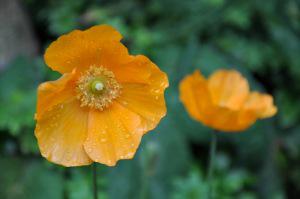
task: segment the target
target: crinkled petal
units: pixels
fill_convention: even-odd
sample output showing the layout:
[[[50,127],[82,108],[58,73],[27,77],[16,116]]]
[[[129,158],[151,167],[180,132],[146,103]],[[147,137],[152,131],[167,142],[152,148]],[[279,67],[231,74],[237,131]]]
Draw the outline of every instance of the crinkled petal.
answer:
[[[259,118],[266,118],[271,117],[276,114],[277,110],[277,108],[273,103],[273,98],[271,95],[258,93],[259,92],[251,92],[246,101],[243,107],[244,110],[251,110],[255,112]]]
[[[84,149],[83,144],[86,139],[87,135],[88,115],[88,111],[80,106],[78,99],[73,99],[57,105],[49,111],[43,114],[43,116],[38,120],[36,125],[35,134],[37,138],[40,150],[42,155],[51,162],[65,166],[76,166],[87,165],[92,162],[90,158],[87,155]]]
[[[212,99],[214,103],[215,104],[222,107],[226,107],[234,110],[238,110],[243,104],[247,97],[249,93],[249,86],[247,81],[239,72],[232,70],[219,70],[211,75],[208,80],[208,86]]]
[[[251,111],[243,111],[237,110],[239,111],[234,111],[234,110],[222,107],[213,107],[212,115],[211,115],[210,119],[206,125],[223,132],[240,132],[250,127],[257,119],[256,115]]]
[[[136,114],[141,118],[141,127],[146,132],[155,128],[163,116],[164,117],[166,114],[166,107],[165,103],[164,94],[160,92],[160,88],[154,88],[146,84],[142,84],[124,83],[122,89],[122,93],[120,97],[116,99],[122,106],[130,110]]]
[[[75,71],[72,71],[72,73],[67,73],[62,76],[57,80],[53,81],[45,82],[39,85],[37,96],[38,94],[37,103],[37,109],[35,117],[37,120],[47,111],[48,111],[54,106],[74,97],[75,93],[74,84],[76,73]]]
[[[180,83],[179,87],[180,93],[180,99],[184,105],[191,117],[195,119],[196,120],[204,122],[204,121],[209,119],[205,116],[210,114],[212,105],[210,94],[207,87],[207,82],[206,80],[198,70],[191,75],[189,75],[183,79]]]
[[[120,97],[116,99],[121,105],[135,113],[138,114],[141,119],[142,123],[141,124],[145,130],[144,131],[146,132],[156,127],[162,117],[164,117],[166,113],[166,108],[164,96],[164,92],[168,85],[168,80],[167,75],[163,72],[153,63],[145,56],[140,55],[132,57],[131,61],[114,70],[115,75],[117,79],[122,85],[122,92]]]
[[[166,87],[168,87],[168,82],[167,75],[163,72],[152,62],[146,57],[142,55],[137,55],[139,56],[132,56],[129,60],[128,58],[128,62],[119,67],[116,67],[113,71],[117,79],[120,83],[131,83],[146,84],[156,90],[155,92],[159,93],[163,93]]]
[[[85,70],[87,68],[93,65],[103,66],[109,68],[118,66],[129,58],[128,52],[126,47],[120,43],[120,39],[122,38],[121,34],[116,30],[110,26],[106,25],[98,25],[100,26],[95,26],[85,31],[75,30],[68,34],[64,35],[60,37],[49,46],[46,51],[44,56],[46,64],[52,69],[61,73],[66,73],[71,72],[75,67],[79,71]]]
[[[90,158],[95,161],[110,166],[114,166],[118,160],[123,159],[131,159],[134,155],[140,143],[143,134],[143,130],[140,126],[141,121],[139,116],[125,108],[118,103],[114,103],[111,107],[103,111],[91,109],[89,114],[88,129],[88,136],[84,144],[85,149]]]

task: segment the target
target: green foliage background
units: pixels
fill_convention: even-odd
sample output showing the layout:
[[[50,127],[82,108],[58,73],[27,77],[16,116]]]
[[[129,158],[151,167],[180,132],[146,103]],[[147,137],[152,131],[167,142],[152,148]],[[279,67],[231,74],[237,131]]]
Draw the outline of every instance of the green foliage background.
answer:
[[[99,192],[100,198],[115,199],[125,198],[136,199],[194,199],[205,198],[207,193],[206,173],[208,158],[208,149],[211,130],[189,118],[178,98],[178,83],[187,74],[199,68],[206,76],[218,68],[233,68],[242,72],[248,79],[252,88],[272,94],[279,109],[277,116],[271,119],[259,121],[247,131],[239,134],[218,134],[219,143],[218,148],[216,179],[214,183],[217,199],[252,199],[257,198],[270,199],[299,198],[300,192],[300,47],[300,2],[296,0],[253,0],[249,1],[239,0],[125,0],[62,0],[25,0],[21,1],[29,14],[37,37],[43,48],[40,52],[40,56],[33,58],[20,57],[11,62],[6,70],[0,72],[0,198],[9,199],[33,199],[38,198],[61,199],[71,199],[92,198],[91,171],[90,167],[72,168],[65,168],[49,163],[40,156],[34,136],[34,117],[37,85],[41,82],[55,79],[59,76],[45,66],[42,57],[45,48],[57,37],[74,29],[84,29],[96,24],[110,24],[117,28],[124,36],[123,42],[127,45],[132,54],[144,54],[149,57],[169,75],[170,86],[166,93],[168,114],[156,129],[145,136],[135,158],[130,161],[120,161],[116,167],[111,168],[98,164]]]

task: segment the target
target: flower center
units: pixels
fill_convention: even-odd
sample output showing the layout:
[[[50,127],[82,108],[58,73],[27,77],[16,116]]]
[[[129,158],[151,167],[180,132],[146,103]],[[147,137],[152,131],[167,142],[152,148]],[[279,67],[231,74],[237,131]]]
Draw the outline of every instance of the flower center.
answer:
[[[83,73],[78,80],[76,89],[77,91],[77,97],[81,102],[81,106],[87,106],[91,108],[95,108],[101,110],[103,110],[109,106],[113,101],[115,99],[119,96],[121,91],[121,85],[117,82],[113,73],[102,66],[98,67],[92,65],[88,70]]]
[[[91,89],[93,93],[99,93],[104,90],[104,83],[102,81],[98,80],[93,80],[95,81],[92,81],[91,85]]]

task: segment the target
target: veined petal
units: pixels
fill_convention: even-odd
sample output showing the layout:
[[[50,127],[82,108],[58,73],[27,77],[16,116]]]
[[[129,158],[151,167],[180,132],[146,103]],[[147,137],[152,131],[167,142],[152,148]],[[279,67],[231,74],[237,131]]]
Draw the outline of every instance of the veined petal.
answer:
[[[121,66],[122,67],[115,68],[114,72],[117,79],[122,85],[122,92],[120,97],[115,100],[124,107],[130,110],[136,114],[141,118],[141,125],[145,132],[151,130],[156,127],[162,117],[164,117],[166,113],[166,108],[164,96],[164,92],[168,85],[168,80],[167,75],[163,72],[153,63],[146,57],[141,55],[136,56],[132,56],[131,60],[127,63]]]
[[[132,56],[130,57],[132,58],[128,59],[128,62],[119,67],[114,68],[114,73],[117,79],[120,83],[131,83],[146,84],[150,86],[154,89],[155,89],[157,93],[162,93],[168,86],[168,80],[167,75],[163,72],[152,62],[146,57],[142,55],[137,55],[139,56]]]
[[[185,106],[190,116],[196,120],[201,121],[206,123],[210,120],[209,117],[205,117],[210,115],[212,104],[211,98],[207,86],[207,82],[206,80],[198,70],[191,75],[189,75],[183,79],[180,83],[179,90],[180,88],[180,99]]]
[[[239,132],[245,130],[251,126],[257,119],[257,118],[254,112],[250,111],[242,111],[238,110],[236,111],[231,109],[220,107],[218,107],[214,106],[212,110],[213,110],[212,113],[213,117],[211,117],[209,121],[206,125],[211,127],[217,130],[219,130],[223,132]]]
[[[244,110],[251,110],[255,112],[259,118],[266,118],[271,117],[276,114],[277,110],[277,108],[273,103],[273,99],[271,95],[258,93],[259,92],[251,92],[246,101],[243,107]]]
[[[88,111],[81,107],[77,99],[73,99],[66,102],[57,105],[49,111],[44,113],[41,118],[37,122],[35,132],[38,142],[41,153],[45,158],[52,162],[65,166],[76,166],[87,165],[92,162],[90,158],[87,155],[83,147],[83,144],[86,139],[87,135],[87,131]]]
[[[91,108],[89,115],[88,128],[88,136],[84,144],[85,149],[90,158],[96,162],[102,163],[110,166],[114,166],[118,160],[123,159],[131,159],[134,155],[140,143],[141,138],[143,134],[143,130],[140,126],[141,121],[139,116],[135,114],[123,107],[118,103],[114,103],[110,108],[103,111],[99,111]]]
[[[35,117],[38,120],[45,112],[49,110],[54,106],[58,104],[62,103],[66,100],[73,98],[76,95],[74,91],[75,80],[76,74],[75,70],[74,69],[71,73],[67,73],[65,74],[57,80],[53,81],[46,82],[39,85],[37,96],[38,94],[37,103],[37,111]]]
[[[161,92],[160,88],[153,88],[152,86],[145,84],[123,83],[122,86],[123,86],[121,96],[115,100],[119,103],[124,107],[130,110],[136,114],[141,118],[141,127],[146,132],[155,128],[163,116],[164,117],[166,114],[166,107],[164,98],[164,94]]]
[[[61,73],[66,73],[71,72],[75,67],[79,71],[85,70],[92,65],[104,66],[108,68],[118,66],[121,62],[126,61],[129,57],[128,53],[127,48],[120,43],[120,39],[122,38],[121,34],[116,30],[110,26],[106,25],[98,25],[100,26],[95,26],[85,31],[75,30],[68,34],[64,35],[60,37],[49,46],[46,51],[44,56],[46,64],[51,68]]]
[[[211,75],[208,80],[208,86],[213,102],[217,105],[221,107],[226,107],[234,110],[238,110],[243,104],[245,100],[246,100],[249,93],[249,86],[247,81],[239,72],[232,70],[219,70]]]

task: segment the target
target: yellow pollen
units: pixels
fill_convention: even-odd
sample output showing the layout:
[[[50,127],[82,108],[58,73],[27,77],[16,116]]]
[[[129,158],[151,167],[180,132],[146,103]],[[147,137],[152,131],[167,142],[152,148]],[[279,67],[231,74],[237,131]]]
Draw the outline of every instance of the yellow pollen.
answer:
[[[88,70],[81,74],[80,78],[78,79],[76,88],[77,92],[77,97],[81,102],[81,106],[87,106],[91,108],[100,109],[98,110],[103,110],[109,106],[113,101],[115,99],[119,96],[121,91],[121,85],[117,82],[113,73],[105,68],[101,66],[99,67],[95,66],[91,66]]]

